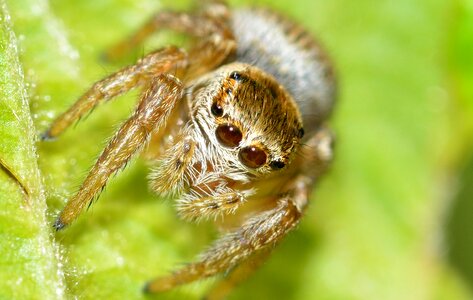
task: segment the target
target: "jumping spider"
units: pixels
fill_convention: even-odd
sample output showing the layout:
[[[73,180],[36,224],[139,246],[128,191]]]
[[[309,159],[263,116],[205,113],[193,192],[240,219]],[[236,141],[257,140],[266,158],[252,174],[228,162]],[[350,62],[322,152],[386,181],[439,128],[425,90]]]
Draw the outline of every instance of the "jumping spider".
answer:
[[[165,28],[185,33],[194,38],[193,45],[188,51],[172,46],[148,54],[133,65],[126,67],[96,83],[68,110],[57,118],[42,138],[54,138],[98,104],[137,87],[142,89],[138,104],[133,114],[124,122],[105,148],[78,191],[67,203],[54,225],[57,231],[70,224],[103,188],[111,175],[125,166],[132,156],[143,151],[157,163],[150,175],[151,186],[156,192],[177,198],[177,210],[182,218],[192,220],[225,217],[239,222],[239,227],[231,229],[199,256],[197,261],[183,267],[170,275],[152,280],[145,287],[146,293],[162,292],[183,284],[225,272],[228,274],[210,294],[216,296],[225,294],[268,256],[273,246],[297,225],[307,206],[314,183],[326,169],[332,158],[332,134],[323,126],[332,109],[335,93],[335,82],[330,63],[321,49],[302,28],[267,10],[249,9],[230,10],[224,2],[207,1],[200,10],[191,13],[167,11],[158,13],[127,40],[113,47],[106,55],[111,59],[125,55],[155,31]]]

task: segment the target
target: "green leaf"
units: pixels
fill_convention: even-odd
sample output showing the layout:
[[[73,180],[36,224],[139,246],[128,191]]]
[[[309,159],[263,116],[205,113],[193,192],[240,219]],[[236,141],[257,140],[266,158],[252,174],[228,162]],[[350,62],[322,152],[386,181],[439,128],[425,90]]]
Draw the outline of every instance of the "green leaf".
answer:
[[[270,6],[300,22],[319,37],[335,63],[340,81],[340,96],[332,123],[338,136],[335,164],[314,193],[313,204],[300,227],[281,244],[266,265],[236,291],[231,299],[468,299],[472,297],[466,284],[444,257],[442,239],[445,209],[451,200],[452,182],[456,177],[468,145],[462,142],[473,136],[470,123],[473,118],[471,99],[456,94],[449,84],[449,76],[461,78],[458,82],[466,91],[472,68],[466,64],[452,72],[445,62],[447,54],[459,59],[469,54],[459,50],[473,32],[453,34],[445,23],[458,13],[472,8],[439,0],[359,1],[269,1],[260,1],[262,6]],[[70,196],[74,193],[115,128],[130,112],[135,102],[136,91],[98,108],[85,120],[53,142],[36,143],[36,137],[90,85],[120,67],[100,62],[100,53],[142,24],[153,12],[176,4],[161,4],[153,0],[114,0],[92,1],[0,0],[0,142],[0,235],[0,299],[145,299],[140,290],[146,280],[169,272],[180,264],[191,260],[218,235],[212,224],[188,224],[177,218],[172,204],[160,200],[147,189],[147,165],[140,158],[110,182],[100,201],[63,232],[53,233],[51,224]],[[213,282],[209,280],[180,288],[155,298],[184,299],[201,297]],[[177,39],[171,33],[159,34],[136,55]],[[471,22],[473,16],[467,14],[462,22]],[[241,1],[231,1],[235,5],[246,5]],[[450,46],[457,50],[447,53]]]
[[[24,79],[18,57],[17,40],[12,30],[9,12],[4,2],[0,0],[0,81],[1,85],[0,94],[0,165],[0,202],[2,209],[0,215],[0,299],[59,299],[63,296],[64,288],[60,264],[56,254],[57,250],[52,240],[51,229],[45,218],[46,206],[45,196],[37,163],[37,151],[34,144],[35,140],[35,133],[28,105]]]

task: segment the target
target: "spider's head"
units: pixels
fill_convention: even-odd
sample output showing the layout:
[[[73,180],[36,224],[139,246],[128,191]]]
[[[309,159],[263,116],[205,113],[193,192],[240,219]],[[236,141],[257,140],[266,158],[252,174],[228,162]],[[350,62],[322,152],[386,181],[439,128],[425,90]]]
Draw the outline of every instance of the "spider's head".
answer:
[[[274,170],[282,169],[289,164],[298,147],[304,131],[303,129],[301,115],[295,102],[285,89],[271,76],[257,68],[246,64],[234,63],[222,67],[203,80],[201,86],[194,90],[193,117],[208,139],[211,145],[216,149],[217,160],[225,158],[226,164],[254,174],[268,173]]]

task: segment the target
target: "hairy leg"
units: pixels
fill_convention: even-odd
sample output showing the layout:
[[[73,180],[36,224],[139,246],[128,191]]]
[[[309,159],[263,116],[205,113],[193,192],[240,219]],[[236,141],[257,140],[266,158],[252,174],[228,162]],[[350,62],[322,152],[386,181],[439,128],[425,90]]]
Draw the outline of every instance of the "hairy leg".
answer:
[[[263,250],[250,257],[245,261],[236,267],[220,281],[216,285],[212,287],[208,294],[203,298],[206,300],[217,300],[224,299],[230,294],[232,290],[254,273],[267,259],[270,255],[272,249],[268,249],[265,251]]]
[[[322,127],[309,138],[302,146],[298,155],[298,162],[301,166],[300,169],[300,173],[314,180],[316,179],[325,173],[333,159],[333,151],[335,139],[333,132],[329,129],[325,127]]]
[[[229,12],[227,6],[223,3],[218,3],[215,1],[205,1],[204,9],[195,13],[168,11],[161,11],[152,16],[149,20],[136,31],[127,39],[120,42],[109,49],[104,55],[105,59],[111,61],[116,60],[129,54],[134,49],[141,44],[154,33],[160,30],[168,29],[187,34],[194,37],[200,38],[204,38],[216,33],[222,36],[226,35],[228,30],[226,24],[229,17]]]
[[[108,61],[115,61],[129,54],[154,33],[163,29],[170,29],[179,32],[186,33],[193,36],[200,37],[204,36],[209,32],[209,28],[211,24],[206,18],[202,16],[192,15],[186,12],[162,11],[153,16],[148,22],[143,25],[127,39],[120,42],[110,48],[104,55],[104,59]]]
[[[99,103],[110,99],[126,92],[136,87],[141,87],[151,80],[151,77],[174,70],[183,70],[187,65],[187,55],[184,51],[174,47],[169,47],[164,49],[154,52],[146,56],[135,64],[127,67],[97,82],[84,94],[65,112],[57,118],[46,132],[42,135],[42,139],[51,139],[56,137],[84,115],[92,110]]]
[[[227,271],[245,261],[251,256],[272,246],[281,240],[298,222],[302,214],[293,202],[288,197],[282,198],[278,206],[272,210],[260,214],[250,219],[238,230],[228,234],[217,240],[213,246],[201,255],[201,259],[197,262],[189,264],[168,276],[158,278],[148,283],[145,287],[145,291],[150,293],[163,292],[183,284],[215,275]]]
[[[76,219],[79,214],[86,206],[91,204],[92,200],[98,195],[105,185],[109,177],[114,173],[123,168],[133,155],[145,146],[152,132],[166,124],[167,117],[169,116],[178,100],[182,99],[183,89],[182,84],[178,79],[171,75],[163,74],[156,77],[149,84],[142,94],[138,106],[133,114],[121,127],[116,133],[102,153],[88,175],[77,193],[68,202],[53,226],[58,230],[66,226]]]

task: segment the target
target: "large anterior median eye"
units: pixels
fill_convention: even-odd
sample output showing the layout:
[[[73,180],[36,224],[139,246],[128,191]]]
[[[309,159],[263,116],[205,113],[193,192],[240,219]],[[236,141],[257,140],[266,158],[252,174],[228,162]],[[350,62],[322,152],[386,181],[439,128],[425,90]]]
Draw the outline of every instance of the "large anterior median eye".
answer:
[[[229,147],[233,147],[231,148],[237,147],[242,139],[242,133],[239,128],[231,124],[222,124],[217,127],[216,131],[216,135],[219,142],[223,145]]]
[[[240,150],[239,155],[241,162],[250,168],[257,168],[262,166],[266,163],[267,159],[267,155],[265,151],[262,149],[256,146],[249,146]]]

